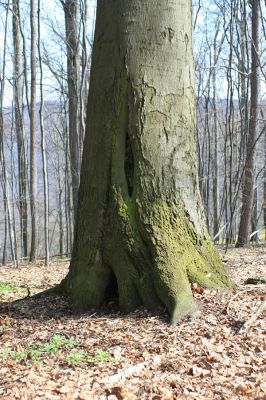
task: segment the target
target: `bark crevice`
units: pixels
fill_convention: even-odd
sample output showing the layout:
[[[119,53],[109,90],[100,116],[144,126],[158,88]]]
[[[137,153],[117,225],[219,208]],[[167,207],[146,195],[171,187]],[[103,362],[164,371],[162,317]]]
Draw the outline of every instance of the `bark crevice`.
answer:
[[[95,37],[99,39],[94,43],[87,125],[84,147],[78,208],[73,254],[69,273],[62,285],[75,304],[85,309],[101,305],[112,285],[114,277],[117,283],[120,309],[126,312],[133,311],[141,304],[152,310],[165,305],[173,323],[194,309],[191,282],[196,282],[203,286],[212,287],[226,286],[231,284],[213,247],[206,231],[199,195],[196,165],[194,134],[195,111],[194,107],[192,42],[191,33],[191,2],[182,2],[182,24],[184,32],[180,31],[178,1],[156,2],[156,7],[152,0],[120,0],[111,4],[109,0],[103,0],[98,10]],[[160,34],[162,24],[173,27],[175,33],[170,41],[164,40]],[[118,21],[115,27],[109,23],[112,17]],[[184,33],[191,39],[184,43]],[[151,26],[147,34],[147,17]],[[109,30],[104,37],[100,35],[105,29]]]
[[[134,186],[133,187],[134,181],[134,159],[131,141],[128,132],[126,133],[125,150],[124,169],[125,173],[128,191],[129,196],[132,197]]]

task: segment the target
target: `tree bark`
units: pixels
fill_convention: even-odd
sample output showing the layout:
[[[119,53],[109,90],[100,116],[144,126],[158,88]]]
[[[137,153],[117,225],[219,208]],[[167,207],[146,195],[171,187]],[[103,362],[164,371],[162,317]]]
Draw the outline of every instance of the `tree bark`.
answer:
[[[39,115],[41,138],[41,143],[42,165],[43,184],[44,198],[44,239],[45,261],[45,265],[48,266],[50,258],[49,249],[49,202],[48,179],[47,161],[46,150],[46,136],[44,124],[44,105],[43,82],[43,70],[41,48],[41,31],[40,8],[40,0],[38,0],[38,53],[40,77],[39,81],[40,91],[40,104]]]
[[[217,95],[216,91],[217,87],[217,77],[216,71],[218,58],[217,53],[217,38],[220,28],[220,24],[218,24],[215,36],[213,45],[214,49],[213,61],[214,65],[212,75],[213,97],[212,101],[213,103],[213,136],[214,134],[213,143],[212,170],[213,175],[212,180],[213,188],[212,186],[213,198],[213,237],[216,237],[215,241],[219,242],[219,235],[217,235],[219,228],[219,212],[218,214],[219,206],[219,170],[218,145],[219,135],[218,128]]]
[[[194,73],[192,31],[192,6],[190,1],[180,0],[165,0],[160,2],[153,0],[98,0],[95,37],[93,51],[87,120],[72,260],[69,273],[60,286],[69,295],[76,306],[86,309],[100,305],[112,287],[113,277],[117,281],[120,309],[128,313],[142,304],[153,310],[162,303],[167,307],[173,323],[194,308],[190,282],[196,282],[204,286],[216,287],[231,284],[210,242],[205,225],[198,187],[195,144],[195,122]]]
[[[68,117],[69,127],[69,139],[70,161],[72,184],[72,197],[74,213],[73,214],[75,220],[77,209],[77,205],[79,184],[80,164],[80,151],[79,128],[79,120],[78,116],[79,104],[79,61],[78,48],[77,4],[77,0],[68,0],[62,2],[65,14],[66,46],[67,44],[67,77],[68,89],[69,111]]]
[[[256,141],[257,134],[258,106],[259,82],[259,64],[258,59],[259,37],[259,0],[254,0],[251,2],[252,14],[252,26],[251,63],[250,94],[251,92],[250,107],[250,115],[248,136],[246,156],[246,160],[244,168],[244,180],[242,198],[242,206],[239,229],[238,238],[236,245],[236,247],[242,247],[248,244],[250,239],[249,239],[253,206],[254,192],[255,167]]]
[[[15,124],[17,140],[18,163],[19,189],[19,200],[20,222],[22,256],[27,258],[28,252],[28,217],[27,194],[27,161],[25,145],[24,125],[23,118],[23,55],[21,46],[20,19],[20,7],[19,0],[13,0],[13,37],[14,59],[14,94],[15,116]]]
[[[264,233],[264,240],[266,243],[266,168],[264,168],[263,177],[263,215]],[[266,167],[266,132],[265,130],[264,139],[264,164]]]
[[[37,187],[36,155],[36,131],[35,127],[36,117],[36,53],[36,0],[30,0],[30,15],[31,37],[31,90],[30,113],[30,195],[31,217],[31,244],[30,261],[34,261],[36,259],[37,245],[37,232],[36,209]]]

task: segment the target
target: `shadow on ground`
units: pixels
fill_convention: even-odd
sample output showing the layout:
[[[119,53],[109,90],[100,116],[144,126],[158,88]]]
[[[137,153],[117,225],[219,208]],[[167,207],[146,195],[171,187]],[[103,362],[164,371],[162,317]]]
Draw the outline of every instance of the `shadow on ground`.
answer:
[[[65,319],[89,319],[93,320],[101,318],[115,319],[126,317],[119,310],[117,297],[107,302],[99,309],[93,309],[86,312],[74,308],[70,302],[66,297],[52,294],[49,294],[35,299],[30,297],[19,300],[0,302],[0,315],[4,315],[9,318],[31,320],[43,321]],[[161,322],[168,323],[169,319],[166,310],[159,310],[158,313],[152,313],[143,307],[141,307],[135,312],[131,313],[130,316],[133,320],[153,316],[159,317]]]

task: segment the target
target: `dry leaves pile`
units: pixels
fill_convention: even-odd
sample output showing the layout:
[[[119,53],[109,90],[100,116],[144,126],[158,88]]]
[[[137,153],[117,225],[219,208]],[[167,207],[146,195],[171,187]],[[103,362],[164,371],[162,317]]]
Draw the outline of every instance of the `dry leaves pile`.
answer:
[[[194,295],[201,311],[200,317],[193,320],[184,319],[178,326],[169,326],[166,314],[152,315],[143,309],[126,316],[119,313],[114,304],[109,304],[101,311],[75,315],[65,299],[53,296],[12,305],[9,301],[27,295],[29,285],[32,294],[61,280],[68,270],[67,263],[57,262],[47,268],[41,265],[29,265],[16,269],[11,266],[0,268],[0,282],[8,282],[13,285],[13,290],[0,295],[0,354],[21,354],[32,342],[40,348],[51,341],[54,335],[75,340],[78,347],[76,351],[90,356],[72,363],[69,358],[69,346],[62,346],[55,352],[41,354],[40,359],[35,360],[31,353],[19,360],[9,356],[0,358],[0,399],[85,399],[129,399],[151,399],[156,400],[187,399],[208,400],[229,399],[266,399],[266,329],[265,312],[245,335],[237,334],[238,328],[256,309],[266,294],[266,286],[242,286],[247,277],[266,277],[266,248],[249,250],[231,250],[226,257],[226,266],[239,286],[237,289],[223,291],[194,289]],[[112,355],[115,361],[110,361],[106,355]]]

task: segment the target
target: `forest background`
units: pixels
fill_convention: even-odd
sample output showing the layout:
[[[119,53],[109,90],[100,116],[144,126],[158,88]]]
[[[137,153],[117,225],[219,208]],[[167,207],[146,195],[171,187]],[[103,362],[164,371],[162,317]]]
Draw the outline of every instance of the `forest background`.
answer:
[[[0,169],[0,256],[2,265],[11,260],[18,264],[25,258],[45,257],[46,264],[53,255],[70,255],[72,243],[84,133],[96,4],[94,0],[34,1],[9,0],[0,4]],[[197,116],[197,143],[199,180],[208,228],[212,238],[216,243],[233,244],[237,241],[242,203],[243,177],[247,160],[250,113],[253,42],[251,24],[251,10],[249,2],[238,0],[194,0],[194,27]],[[257,96],[258,117],[253,148],[255,163],[255,184],[252,203],[251,239],[257,242],[264,239],[266,220],[266,114],[265,57],[266,17],[265,2],[259,1],[257,60],[257,74],[259,85]]]

